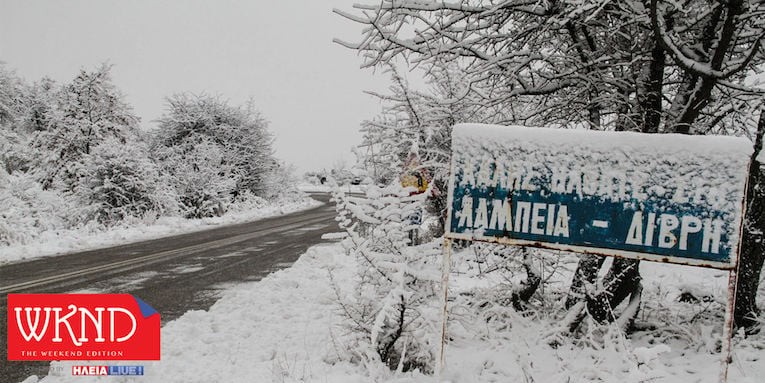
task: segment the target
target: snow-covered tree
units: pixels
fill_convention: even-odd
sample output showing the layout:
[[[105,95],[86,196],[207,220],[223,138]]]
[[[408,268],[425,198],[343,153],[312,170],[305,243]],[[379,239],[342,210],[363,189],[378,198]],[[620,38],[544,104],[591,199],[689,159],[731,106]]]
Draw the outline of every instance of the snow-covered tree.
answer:
[[[651,131],[680,131],[693,129],[699,133],[717,129],[726,116],[735,115],[753,107],[741,101],[755,99],[759,91],[742,86],[743,75],[763,61],[760,49],[763,35],[762,2],[741,0],[726,2],[689,1],[685,2],[565,0],[531,2],[495,0],[462,1],[457,3],[398,0],[385,0],[377,4],[355,5],[362,14],[352,14],[337,10],[342,15],[365,26],[364,37],[360,43],[338,42],[363,53],[365,66],[386,65],[400,57],[427,70],[444,61],[459,63],[469,88],[463,93],[476,92],[485,105],[510,104],[524,100],[536,106],[516,115],[516,120],[532,124],[559,125],[585,124],[597,128]]]
[[[11,71],[6,69],[4,64],[0,61],[0,126],[7,126],[13,123],[19,118],[22,113],[23,105],[23,85],[20,79]]]
[[[761,281],[761,274],[765,260],[765,168],[763,161],[763,139],[765,139],[765,110],[761,110],[760,114],[757,132],[755,138],[755,149],[750,167],[746,198],[748,202],[746,208],[746,217],[742,242],[741,256],[739,270],[740,274],[737,288],[736,305],[734,314],[735,322],[749,329],[754,329],[763,320],[760,319],[761,311],[757,304],[758,288],[763,289],[759,285]],[[759,154],[760,158],[754,157]]]
[[[4,168],[5,172],[10,173],[23,169],[27,166],[28,158],[28,152],[26,143],[29,137],[19,130],[19,121],[23,116],[25,107],[24,102],[27,96],[26,88],[20,79],[16,77],[14,73],[6,69],[0,61],[0,165]]]
[[[204,95],[178,94],[167,99],[168,111],[160,120],[156,135],[156,144],[180,151],[182,155],[199,142],[220,147],[220,165],[225,165],[229,176],[234,179],[236,184],[232,191],[234,195],[239,191],[248,190],[261,196],[267,193],[266,186],[267,177],[277,166],[277,161],[273,158],[272,135],[268,129],[268,123],[254,107],[251,102],[242,107],[235,107],[216,97]]]
[[[165,214],[175,209],[176,202],[168,186],[163,185],[157,166],[150,158],[145,143],[135,139],[123,143],[111,138],[94,147],[84,158],[85,169],[75,188],[74,192],[90,210],[99,223],[108,225],[117,223],[128,217],[141,217],[150,212],[155,216]]]
[[[400,178],[409,175],[427,178],[427,182],[435,184],[427,200],[428,212],[440,219],[438,229],[434,231],[437,237],[442,232],[446,206],[446,186],[449,175],[451,129],[454,124],[462,122],[479,121],[490,123],[500,123],[512,120],[513,109],[498,105],[486,108],[477,99],[463,93],[469,86],[460,75],[461,69],[455,65],[447,63],[439,63],[426,74],[428,88],[424,90],[414,89],[393,65],[386,66],[393,83],[387,94],[372,93],[383,102],[383,112],[375,118],[364,122],[362,128],[363,140],[358,151],[361,165],[381,183],[399,182]]]
[[[482,0],[454,2],[403,0],[384,0],[378,3],[355,5],[356,13],[335,10],[342,16],[364,25],[364,36],[359,43],[337,42],[362,53],[366,67],[385,66],[395,62],[407,62],[431,73],[446,61],[460,68],[462,80],[467,85],[454,99],[477,101],[485,107],[524,105],[511,114],[511,122],[535,125],[656,132],[750,134],[755,129],[757,112],[763,103],[763,90],[746,86],[743,77],[763,64],[762,41],[765,34],[765,2],[738,0],[723,2],[692,0],[684,2],[567,0],[531,1]],[[618,260],[612,267],[608,289],[591,298],[580,287],[593,282],[603,258],[585,255],[575,276],[570,304],[586,296],[594,312],[607,312],[604,307],[616,307],[621,300],[640,290],[639,262]],[[740,289],[741,294],[753,294],[749,289]],[[612,319],[609,313],[601,318]]]
[[[164,173],[165,178],[174,189],[178,199],[181,211],[185,217],[192,218],[219,216],[224,214],[234,197],[237,184],[239,180],[232,165],[226,161],[225,149],[206,135],[193,133],[169,146],[155,144],[152,154]]]
[[[348,234],[342,243],[346,250],[358,259],[357,283],[352,291],[338,291],[339,302],[345,316],[349,319],[351,350],[356,359],[364,362],[383,363],[392,369],[429,371],[433,368],[438,328],[438,285],[440,278],[440,244],[432,242],[415,246],[412,242],[411,232],[419,227],[412,218],[424,207],[425,194],[411,195],[412,188],[402,188],[397,182],[387,187],[370,186],[363,197],[347,195],[338,187],[333,194],[340,226]]]
[[[27,242],[47,231],[70,229],[95,221],[104,225],[114,225],[129,216],[141,217],[147,214],[164,214],[176,209],[177,202],[164,181],[160,179],[157,167],[151,160],[138,128],[138,120],[111,79],[109,65],[102,65],[94,71],[83,70],[70,82],[60,85],[46,78],[29,86],[0,67],[1,95],[3,106],[3,120],[0,124],[0,161],[4,180],[0,185],[0,195],[5,207],[2,242],[6,244]]]
[[[264,179],[263,192],[261,197],[270,200],[289,199],[302,194],[297,188],[298,182],[295,167],[282,161],[275,161],[273,167],[266,175]]]
[[[121,144],[125,144],[126,140],[138,134],[137,126],[139,119],[134,115],[131,107],[124,101],[124,97],[112,82],[110,74],[111,66],[103,65],[93,72],[82,70],[74,80],[58,88],[49,81],[44,80],[34,89],[28,122],[34,131],[32,145],[40,154],[34,159],[33,168],[44,188],[50,188],[55,183],[59,183],[54,187],[66,191],[71,191],[83,175],[84,162],[83,157],[90,154],[93,148],[108,139],[112,139]]]

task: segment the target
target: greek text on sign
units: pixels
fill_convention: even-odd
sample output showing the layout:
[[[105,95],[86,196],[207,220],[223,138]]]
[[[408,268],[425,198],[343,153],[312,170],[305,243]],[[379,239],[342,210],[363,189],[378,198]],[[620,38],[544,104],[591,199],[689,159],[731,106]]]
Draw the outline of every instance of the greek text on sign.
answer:
[[[453,152],[447,225],[447,237],[451,238],[549,247],[559,249],[722,268],[733,268],[737,258],[746,180],[752,145],[747,139],[721,136],[655,135],[625,132],[615,132],[461,124],[453,129]]]

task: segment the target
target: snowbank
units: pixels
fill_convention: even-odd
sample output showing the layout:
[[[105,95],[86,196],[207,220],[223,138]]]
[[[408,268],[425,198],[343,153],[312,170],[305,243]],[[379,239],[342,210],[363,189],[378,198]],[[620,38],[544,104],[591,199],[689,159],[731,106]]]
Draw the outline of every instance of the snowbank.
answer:
[[[306,197],[304,198],[261,205],[251,205],[242,210],[232,210],[220,217],[197,219],[187,219],[180,217],[161,217],[155,220],[128,219],[118,226],[102,231],[97,225],[83,227],[76,230],[52,230],[42,233],[41,238],[34,243],[4,247],[0,247],[0,265],[9,263],[62,254],[75,251],[81,251],[114,246],[126,243],[159,238],[166,236],[210,229],[218,226],[246,222],[273,216],[285,214],[321,205],[318,201]]]

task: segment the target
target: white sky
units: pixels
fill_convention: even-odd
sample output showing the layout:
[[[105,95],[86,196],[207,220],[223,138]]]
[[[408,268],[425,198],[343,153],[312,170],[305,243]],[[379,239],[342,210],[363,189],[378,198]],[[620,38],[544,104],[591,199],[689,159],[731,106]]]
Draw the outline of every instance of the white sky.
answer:
[[[379,101],[361,92],[369,89],[384,91],[387,87],[387,78],[359,68],[362,59],[354,52],[332,43],[333,36],[356,42],[360,37],[360,26],[330,12],[334,8],[350,10],[354,0],[223,1],[147,1],[103,0],[81,1],[0,0],[0,61],[29,82],[48,76],[60,82],[70,81],[81,68],[92,70],[105,60],[114,65],[112,71],[113,79],[148,129],[164,110],[164,97],[182,91],[219,95],[233,104],[240,104],[252,96],[257,107],[271,123],[271,130],[276,136],[276,155],[304,171],[331,167],[337,161],[354,162],[349,149],[360,142],[359,123],[376,115],[381,110]]]

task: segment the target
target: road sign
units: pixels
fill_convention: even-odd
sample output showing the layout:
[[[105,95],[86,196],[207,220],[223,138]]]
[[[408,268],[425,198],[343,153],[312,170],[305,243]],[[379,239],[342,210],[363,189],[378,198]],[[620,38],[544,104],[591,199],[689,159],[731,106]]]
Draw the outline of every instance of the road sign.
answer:
[[[454,126],[452,140],[452,160],[442,272],[442,304],[443,310],[439,375],[444,369],[449,274],[452,238],[532,246],[717,268],[729,270],[728,300],[726,307],[720,381],[726,382],[730,347],[739,249],[745,201],[745,191],[752,146],[748,139],[722,136],[697,136],[498,126],[475,124],[463,124]]]
[[[657,135],[631,133],[466,124],[454,127],[452,167],[448,200],[447,237],[451,238],[545,247],[549,248],[728,269],[735,267],[738,250],[748,165],[752,151],[752,144],[745,138],[715,136]]]

